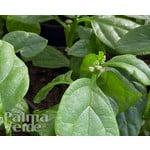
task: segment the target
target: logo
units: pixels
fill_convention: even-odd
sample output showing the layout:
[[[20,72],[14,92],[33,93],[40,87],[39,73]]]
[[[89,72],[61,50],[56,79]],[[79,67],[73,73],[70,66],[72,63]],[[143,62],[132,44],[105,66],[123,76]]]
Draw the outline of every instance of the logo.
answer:
[[[9,128],[8,130],[11,130],[15,132],[19,132],[23,131],[24,132],[35,132],[42,128],[42,125],[40,124],[48,122],[49,118],[48,119],[48,115],[44,114],[28,114],[21,112],[22,113],[17,113],[5,112],[3,121],[5,124],[5,126]],[[7,123],[7,126],[6,125]]]

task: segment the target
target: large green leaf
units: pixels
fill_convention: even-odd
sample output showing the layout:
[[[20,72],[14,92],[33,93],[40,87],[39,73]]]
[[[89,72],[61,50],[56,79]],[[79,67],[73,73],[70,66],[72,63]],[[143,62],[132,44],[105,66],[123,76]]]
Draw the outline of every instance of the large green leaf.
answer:
[[[9,56],[5,59],[3,59],[2,58],[0,66],[2,64],[6,67],[1,70],[3,77],[3,79],[0,84],[0,100],[1,108],[0,112],[10,111],[24,96],[26,94],[29,84],[29,80],[27,67],[25,65],[20,59],[15,56],[13,46],[12,46],[8,43],[4,41],[0,41],[0,53],[5,55],[3,56],[6,57],[5,53],[1,53],[1,51],[6,51],[8,55],[6,56]],[[12,61],[8,61],[7,59],[13,59]],[[8,73],[6,73],[6,71],[7,69]],[[8,63],[12,63],[11,65]],[[8,68],[5,68],[7,67],[8,65]],[[5,73],[2,72],[4,71]]]
[[[110,60],[105,63],[104,66],[109,66],[119,68],[126,69],[124,70],[128,71],[128,73],[138,80],[145,85],[150,85],[150,69],[145,62],[139,59],[135,57],[137,56],[126,54],[128,55],[123,55],[114,57]]]
[[[81,136],[88,135],[119,135],[115,115],[110,104],[108,99],[98,87],[94,81],[87,78],[81,78],[83,79],[79,79],[72,83],[63,96],[60,103],[55,122],[55,130],[57,135],[83,135]]]
[[[71,84],[73,82],[71,78],[72,71],[70,71],[66,73],[58,76],[55,78],[49,83],[41,89],[40,90],[36,95],[37,96],[35,96],[33,101],[35,102],[33,103],[39,103],[45,98],[46,98],[47,95],[52,88],[57,85],[62,84]]]
[[[93,16],[95,17],[91,17],[91,21],[92,27],[97,37],[105,44],[111,48],[115,49],[116,42],[130,30],[135,28],[139,26],[140,25],[130,20],[124,18],[120,18],[115,16]]]
[[[43,16],[33,15],[35,16],[31,15],[10,15],[12,16],[7,16],[6,23],[7,30],[10,32],[13,31],[21,30],[29,32],[33,32],[39,34],[40,34],[41,30],[40,26],[40,22],[43,22],[48,20],[53,19],[53,16]]]
[[[116,69],[110,68],[101,74],[97,81],[97,83],[101,89],[102,89],[105,94],[113,98],[117,103],[119,108],[119,112],[123,112],[124,111],[134,104],[142,95],[133,85],[129,80],[119,73]]]
[[[41,119],[38,120],[40,121],[36,123],[41,126],[40,129],[38,129],[37,133],[41,136],[51,136],[55,135],[55,131],[54,126],[55,119],[58,107],[58,105],[57,105],[55,106],[54,106],[48,109],[39,111],[35,111],[34,114],[39,115],[40,115],[41,118],[43,115],[47,115],[48,116],[48,120],[45,121],[47,122],[43,122],[39,120]]]
[[[27,91],[29,83],[29,81],[28,72],[26,67],[24,63],[16,57],[14,60],[14,63],[12,68],[9,74],[5,79],[0,85],[0,90],[1,100],[3,104],[3,109],[6,111],[8,111],[12,109],[24,96]]]
[[[14,57],[14,52],[11,50],[13,49],[12,45],[5,43],[7,42],[0,41],[0,83],[5,79],[11,70],[13,66],[14,59],[15,55]]]
[[[137,136],[139,134],[142,124],[142,116],[145,108],[146,102],[146,96],[147,92],[146,87],[145,87],[142,85],[136,82],[134,83],[136,88],[143,94],[142,98],[141,98],[132,106],[124,112],[120,113],[117,117],[118,124],[120,132],[120,135],[127,136]]]
[[[150,54],[150,25],[144,25],[142,26],[132,30],[129,32],[117,42],[116,47],[115,47],[117,52],[121,54],[128,54],[143,55]]]
[[[21,55],[24,57],[29,58],[35,56],[40,53],[40,52],[44,50],[44,49],[47,45],[47,43],[48,41],[42,37],[34,33],[27,32],[23,31],[13,31],[15,32],[11,32],[7,34],[3,37],[3,41],[4,40],[10,43],[14,46],[15,50],[15,52],[19,52],[20,50]]]
[[[43,51],[36,56],[37,57],[32,58],[33,65],[35,66],[47,68],[54,68],[69,67],[69,62],[68,58],[64,56],[62,52],[61,52],[55,48],[51,46],[47,46],[44,50],[45,51]]]

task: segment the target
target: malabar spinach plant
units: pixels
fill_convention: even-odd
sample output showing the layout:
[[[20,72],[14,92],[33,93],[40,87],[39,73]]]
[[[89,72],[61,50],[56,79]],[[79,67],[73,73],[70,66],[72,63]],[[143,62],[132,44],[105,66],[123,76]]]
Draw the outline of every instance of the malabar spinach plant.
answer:
[[[150,124],[150,95],[148,89],[150,85],[150,70],[148,65],[142,60],[138,58],[138,55],[145,55],[150,54],[150,34],[149,16],[65,16],[66,20],[62,20],[60,16],[0,16],[0,34],[1,38],[0,45],[0,115],[1,119],[0,124],[1,128],[5,128],[7,134],[10,136],[13,130],[12,125],[16,123],[9,119],[5,119],[4,112],[10,112],[19,114],[24,113],[29,114],[28,107],[24,98],[29,86],[29,77],[27,68],[25,63],[31,61],[34,66],[47,68],[51,69],[65,67],[69,69],[67,73],[59,75],[41,89],[35,96],[33,100],[35,104],[40,103],[56,85],[67,84],[68,87],[61,99],[59,104],[44,110],[35,110],[32,115],[47,115],[49,119],[45,122],[36,122],[42,127],[35,133],[38,135],[112,135],[116,136],[121,135],[149,135],[150,129],[149,122]],[[52,20],[56,20],[64,29],[66,43],[65,52],[63,53],[57,48],[48,44],[48,40],[44,38],[40,35],[41,30],[40,23]]]

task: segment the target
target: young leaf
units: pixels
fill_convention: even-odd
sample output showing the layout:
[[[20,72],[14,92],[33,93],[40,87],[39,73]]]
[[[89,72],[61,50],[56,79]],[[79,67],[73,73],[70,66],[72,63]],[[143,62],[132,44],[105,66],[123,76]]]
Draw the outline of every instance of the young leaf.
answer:
[[[13,31],[15,32],[11,32],[7,34],[3,37],[3,41],[4,40],[10,43],[14,46],[15,50],[15,52],[19,52],[20,50],[21,55],[24,57],[28,58],[33,57],[40,53],[40,52],[44,50],[44,49],[47,45],[47,43],[48,41],[42,37],[34,33],[27,32],[23,31]]]
[[[122,75],[115,69],[113,68],[109,68],[109,69],[102,73],[98,79],[97,82],[98,86],[102,89],[104,93],[110,97],[112,97],[117,103],[119,108],[119,112],[122,112],[129,108],[132,105],[142,96],[140,92],[134,87],[132,83],[131,83]]]
[[[145,85],[150,85],[150,69],[145,62],[139,59],[135,57],[137,56],[126,54],[128,55],[123,55],[114,57],[110,60],[105,63],[104,66],[108,66],[113,67],[120,68],[124,69],[129,72],[130,76],[131,75],[139,81]]]
[[[41,115],[42,118],[42,115],[46,115],[48,116],[48,120],[45,121],[47,122],[43,122],[39,120],[40,121],[36,123],[41,126],[40,130],[39,128],[37,132],[40,136],[51,136],[56,135],[55,132],[54,125],[56,114],[58,109],[58,105],[56,105],[48,109],[39,111],[35,111],[34,114],[37,115],[35,114]]]
[[[39,103],[45,98],[46,98],[47,95],[52,88],[57,85],[62,84],[71,84],[73,82],[71,78],[72,71],[70,71],[66,73],[58,76],[55,78],[49,83],[45,86],[38,92],[34,98],[34,103]]]
[[[115,48],[116,48],[116,52],[120,53],[121,54],[128,54],[143,55],[150,54],[150,25],[144,25],[142,26],[137,28],[133,30],[132,30],[129,32],[123,37],[118,41]]]
[[[95,17],[91,17],[91,21],[92,27],[94,31],[96,36],[105,44],[110,47],[110,48],[115,49],[115,46],[118,40],[123,36],[130,30],[135,28],[139,26],[140,25],[130,20],[124,18],[120,18],[115,16],[93,16]]]
[[[119,135],[117,126],[115,116],[108,99],[107,98],[104,94],[98,87],[95,82],[87,78],[81,78],[83,79],[79,79],[72,83],[63,96],[60,103],[55,122],[55,127],[56,135],[76,135],[81,136],[88,135],[92,136],[93,135]]]
[[[97,73],[96,74],[100,72],[102,70],[103,70],[102,66],[101,66],[105,61],[106,58],[104,52],[100,51],[99,50],[99,54],[97,55],[93,53],[91,53],[85,56],[80,67],[80,73],[81,77],[90,77],[93,73]]]
[[[47,68],[54,68],[69,67],[69,62],[68,58],[64,56],[62,52],[61,52],[55,48],[51,46],[47,46],[43,51],[33,58],[32,59],[33,65],[35,66]]]

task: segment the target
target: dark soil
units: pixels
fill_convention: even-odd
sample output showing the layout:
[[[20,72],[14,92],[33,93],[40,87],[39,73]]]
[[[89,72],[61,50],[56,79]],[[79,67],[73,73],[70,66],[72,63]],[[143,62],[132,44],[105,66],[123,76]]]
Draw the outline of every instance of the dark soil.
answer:
[[[30,63],[27,64],[29,70],[30,82],[30,86],[27,94],[25,98],[26,98],[27,103],[29,104],[30,110],[31,112],[36,109],[46,109],[50,107],[59,103],[62,96],[68,86],[66,85],[59,85],[55,87],[50,91],[45,100],[44,100],[38,105],[33,103],[32,101],[37,92],[44,86],[52,80],[57,76],[64,73],[68,70],[67,68],[55,69],[51,69],[35,67]]]

